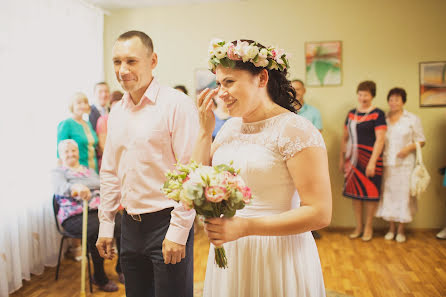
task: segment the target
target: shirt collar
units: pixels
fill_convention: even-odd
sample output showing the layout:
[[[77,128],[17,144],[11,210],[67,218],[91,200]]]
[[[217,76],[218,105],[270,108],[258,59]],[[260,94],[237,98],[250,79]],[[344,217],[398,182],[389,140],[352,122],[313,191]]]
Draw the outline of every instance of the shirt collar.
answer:
[[[123,97],[123,103],[124,101],[126,107],[135,107],[140,106],[144,103],[142,102],[148,101],[154,104],[156,102],[159,92],[160,88],[160,84],[159,83],[155,77],[153,77],[153,78],[140,101],[136,106],[130,98],[130,94],[126,91]]]
[[[308,109],[308,105],[304,103],[298,111],[298,115],[299,114],[307,110]]]

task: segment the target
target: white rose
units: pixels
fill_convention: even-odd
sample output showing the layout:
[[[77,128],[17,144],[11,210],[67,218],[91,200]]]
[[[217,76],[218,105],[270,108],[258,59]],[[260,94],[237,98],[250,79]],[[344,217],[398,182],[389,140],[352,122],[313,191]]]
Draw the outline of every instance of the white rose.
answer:
[[[215,56],[219,59],[221,59],[225,57],[226,56],[226,52],[223,47],[219,47],[215,49]]]
[[[254,59],[256,57],[259,52],[259,50],[257,46],[249,46],[246,51],[246,55],[248,58],[249,59]]]
[[[221,46],[218,44],[224,41],[222,40],[217,38],[213,38],[215,39],[212,39],[210,43],[210,47],[215,48]]]
[[[266,48],[262,48],[259,53],[259,58],[266,59],[268,55],[268,50]]]

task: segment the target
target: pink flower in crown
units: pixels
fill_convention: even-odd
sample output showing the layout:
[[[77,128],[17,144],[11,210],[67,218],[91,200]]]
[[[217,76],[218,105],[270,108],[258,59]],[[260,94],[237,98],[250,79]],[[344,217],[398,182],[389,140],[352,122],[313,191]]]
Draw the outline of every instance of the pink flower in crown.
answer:
[[[216,203],[220,202],[228,197],[228,192],[226,188],[221,186],[210,186],[205,188],[205,196],[208,201]]]
[[[274,59],[275,59],[277,55],[276,51],[274,48],[271,52],[273,60]]]
[[[231,43],[228,47],[227,55],[229,59],[230,59],[235,61],[243,59],[238,55],[237,55],[235,51],[235,47],[234,44]]]
[[[285,55],[285,51],[282,49],[278,49],[274,52],[276,53],[275,59],[277,63],[282,65],[285,64],[282,58],[283,55]]]
[[[238,40],[237,43],[236,47],[235,45],[235,50],[236,54],[238,54],[242,59],[246,54],[246,52],[249,46],[249,43],[246,41],[242,41]]]

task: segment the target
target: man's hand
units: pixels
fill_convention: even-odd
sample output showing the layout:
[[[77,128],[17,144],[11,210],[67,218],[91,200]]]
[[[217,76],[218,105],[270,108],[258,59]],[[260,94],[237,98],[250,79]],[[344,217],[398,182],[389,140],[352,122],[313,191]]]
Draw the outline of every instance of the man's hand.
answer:
[[[185,258],[186,254],[186,250],[185,245],[178,244],[169,240],[165,238],[162,245],[162,251],[164,259],[164,263],[167,264],[175,264],[181,262],[182,259]]]
[[[99,252],[100,256],[104,258],[105,259],[113,259],[115,252],[113,248],[113,238],[101,237],[97,240],[96,246]]]

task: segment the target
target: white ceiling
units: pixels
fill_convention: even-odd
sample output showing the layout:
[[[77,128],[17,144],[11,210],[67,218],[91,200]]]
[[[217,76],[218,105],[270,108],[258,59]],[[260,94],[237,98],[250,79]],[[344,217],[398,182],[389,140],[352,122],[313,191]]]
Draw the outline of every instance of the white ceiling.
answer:
[[[246,0],[83,0],[81,1],[86,2],[100,8],[107,9],[135,8],[146,7],[160,6],[173,5],[180,5],[198,3],[228,2],[235,2],[248,1]]]

